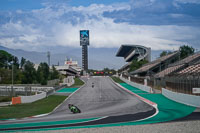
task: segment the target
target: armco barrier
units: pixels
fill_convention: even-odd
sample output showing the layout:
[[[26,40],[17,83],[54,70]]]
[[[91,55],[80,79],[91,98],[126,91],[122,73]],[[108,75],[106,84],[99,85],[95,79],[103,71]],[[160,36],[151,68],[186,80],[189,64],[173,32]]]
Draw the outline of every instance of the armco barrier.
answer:
[[[173,92],[164,88],[162,88],[162,94],[166,97],[177,102],[192,106],[196,107],[200,107],[200,96],[198,96],[186,94],[181,93]]]
[[[42,93],[31,96],[21,96],[21,103],[29,103],[45,98],[47,96],[46,93],[47,92],[40,92]]]
[[[147,92],[152,93],[152,88],[148,86],[143,85],[136,83],[130,81],[122,77],[120,77],[120,79],[128,84],[130,84],[130,85],[142,90]]]

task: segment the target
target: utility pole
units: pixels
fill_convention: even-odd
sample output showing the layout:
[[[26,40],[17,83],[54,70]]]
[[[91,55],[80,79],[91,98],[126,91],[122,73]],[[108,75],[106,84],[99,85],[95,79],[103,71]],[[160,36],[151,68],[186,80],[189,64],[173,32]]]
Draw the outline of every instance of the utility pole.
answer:
[[[13,56],[12,59],[12,87],[11,85],[12,93],[12,97],[14,94],[14,89],[13,84],[14,78],[13,74],[14,76],[14,64],[13,66],[14,62],[13,58],[14,58]]]
[[[50,52],[48,50],[47,54],[48,62],[49,68],[50,66]]]
[[[13,70],[14,72],[13,67],[14,67],[13,64],[14,64],[13,57],[12,58],[12,87],[13,85],[13,72],[14,74]]]

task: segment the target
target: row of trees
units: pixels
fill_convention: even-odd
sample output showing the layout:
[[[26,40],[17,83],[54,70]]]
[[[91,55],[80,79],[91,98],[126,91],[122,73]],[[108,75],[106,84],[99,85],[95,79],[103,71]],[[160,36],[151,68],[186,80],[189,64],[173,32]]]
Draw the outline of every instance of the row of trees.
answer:
[[[40,63],[38,68],[37,71],[34,67],[34,64],[31,62],[22,57],[20,63],[19,62],[18,58],[12,55],[5,51],[1,50],[0,51],[0,83],[3,84],[11,84],[12,82],[12,67],[13,69],[13,74],[14,84],[29,84],[38,83],[44,85],[46,85],[48,80],[58,79],[59,77],[59,72],[55,69],[54,65],[50,71],[49,67],[47,63]]]

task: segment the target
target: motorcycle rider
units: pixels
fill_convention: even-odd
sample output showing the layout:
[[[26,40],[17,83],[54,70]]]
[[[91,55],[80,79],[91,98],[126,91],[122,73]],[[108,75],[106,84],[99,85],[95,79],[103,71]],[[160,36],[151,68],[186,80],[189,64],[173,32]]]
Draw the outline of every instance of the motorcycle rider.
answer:
[[[74,104],[69,104],[68,106],[71,112],[76,113],[81,113],[80,109],[77,109],[79,108],[73,105]]]

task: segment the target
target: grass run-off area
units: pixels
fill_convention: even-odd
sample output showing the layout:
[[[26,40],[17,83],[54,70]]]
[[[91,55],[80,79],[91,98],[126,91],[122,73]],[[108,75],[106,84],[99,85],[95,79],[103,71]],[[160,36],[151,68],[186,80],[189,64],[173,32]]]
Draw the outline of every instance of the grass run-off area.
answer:
[[[73,79],[75,80],[75,83],[71,86],[69,87],[79,87],[83,85],[85,83],[83,81],[78,78]]]
[[[117,83],[123,83],[125,82],[120,79],[120,78],[112,76],[111,78]]]
[[[5,119],[15,118],[19,118],[28,117],[36,115],[48,113],[52,111],[56,107],[66,99],[66,96],[62,96],[52,95],[48,97],[32,103],[22,104],[6,106],[7,107],[1,107],[0,110],[0,120]]]

